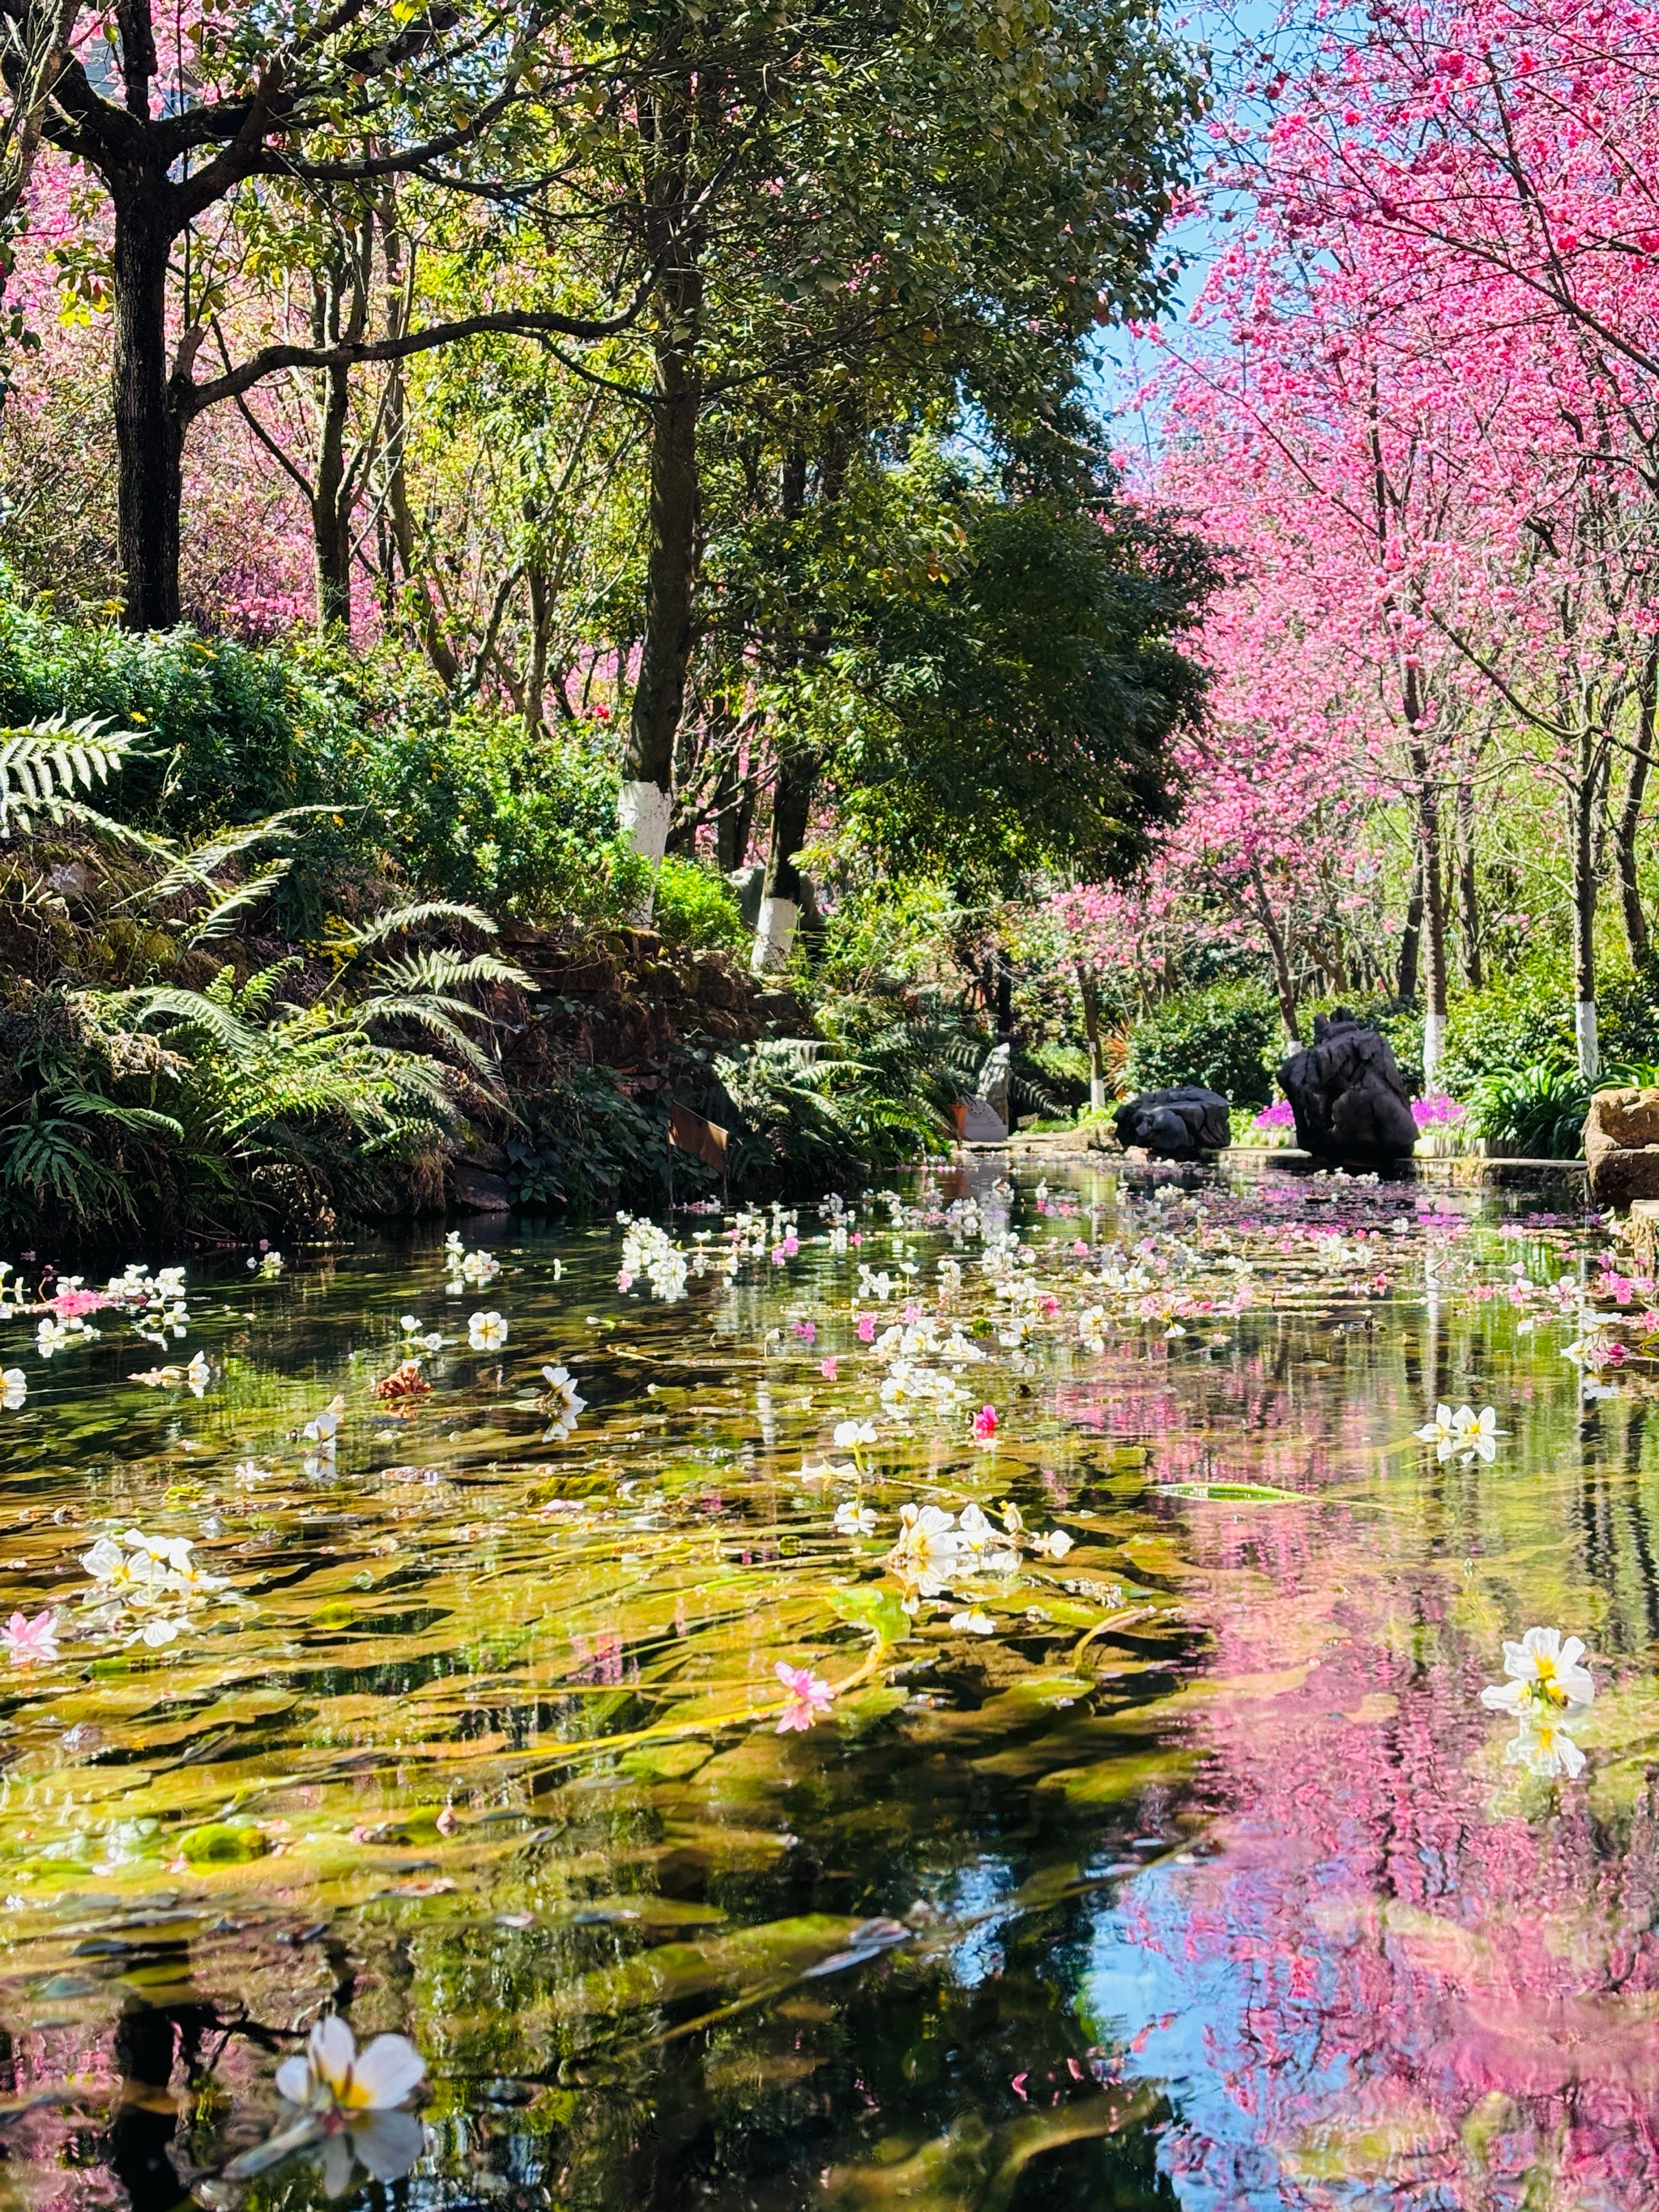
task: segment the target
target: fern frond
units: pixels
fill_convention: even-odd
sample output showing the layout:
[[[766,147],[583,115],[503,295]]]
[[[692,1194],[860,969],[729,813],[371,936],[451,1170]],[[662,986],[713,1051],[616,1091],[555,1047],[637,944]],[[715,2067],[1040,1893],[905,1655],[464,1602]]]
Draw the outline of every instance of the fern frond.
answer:
[[[372,982],[406,991],[451,992],[459,987],[483,982],[494,982],[533,989],[532,980],[514,963],[488,951],[468,956],[450,950],[423,949],[398,960],[378,962],[369,972]]]
[[[481,909],[460,902],[432,901],[414,902],[380,915],[371,921],[341,936],[338,948],[346,957],[355,957],[392,938],[434,921],[447,920],[463,922],[491,937],[498,933],[497,923]]]
[[[106,718],[88,714],[72,721],[62,714],[27,725],[0,727],[0,838],[10,835],[14,825],[28,834],[37,812],[57,823],[82,811],[73,795],[77,786],[86,792],[104,782],[136,755],[141,741],[137,732],[111,728]]]
[[[237,921],[270,894],[289,873],[294,862],[286,855],[264,872],[218,900],[184,940],[186,949],[193,950],[226,936]]]

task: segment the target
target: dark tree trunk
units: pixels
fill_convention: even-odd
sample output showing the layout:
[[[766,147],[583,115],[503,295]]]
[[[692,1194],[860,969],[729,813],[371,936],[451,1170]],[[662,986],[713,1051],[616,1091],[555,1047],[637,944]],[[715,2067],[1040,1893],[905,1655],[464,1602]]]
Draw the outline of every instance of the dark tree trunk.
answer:
[[[646,621],[623,772],[625,782],[669,790],[674,748],[683,711],[692,640],[692,599],[698,518],[697,435],[699,381],[690,349],[677,343],[659,343],[655,360],[655,392],[650,451]]]
[[[170,395],[166,339],[166,291],[170,240],[166,222],[141,194],[121,193],[117,199],[113,249],[113,410],[118,455],[118,547],[125,587],[123,620],[129,630],[168,629],[179,621],[179,562],[183,428]]]
[[[1639,686],[1639,716],[1636,743],[1615,833],[1615,850],[1625,929],[1632,962],[1641,968],[1650,952],[1650,933],[1642,904],[1638,869],[1638,842],[1647,781],[1651,769],[1656,713],[1656,696],[1659,691],[1659,649],[1650,649],[1644,665]]]
[[[802,906],[802,885],[796,859],[805,839],[820,766],[816,755],[795,755],[781,762],[774,799],[771,836],[763,884],[762,902],[753,957],[754,969],[763,972],[781,968],[787,963]]]
[[[345,438],[349,401],[349,373],[343,367],[323,372],[323,402],[319,428],[315,486],[312,504],[315,562],[317,618],[320,631],[339,624],[349,631],[351,619],[352,501],[347,482]]]
[[[1474,786],[1466,781],[1459,786],[1457,799],[1457,851],[1459,930],[1464,980],[1471,990],[1481,989],[1484,979],[1475,848],[1475,810]]]

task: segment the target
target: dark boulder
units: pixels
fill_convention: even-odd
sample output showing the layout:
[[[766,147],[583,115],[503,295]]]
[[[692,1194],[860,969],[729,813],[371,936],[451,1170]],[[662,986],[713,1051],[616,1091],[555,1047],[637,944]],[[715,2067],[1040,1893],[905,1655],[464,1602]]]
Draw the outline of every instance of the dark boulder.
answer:
[[[1313,1044],[1290,1054],[1279,1069],[1279,1079],[1294,1112],[1298,1145],[1316,1158],[1328,1162],[1381,1165],[1412,1156],[1418,1135],[1408,1090],[1388,1040],[1340,1007],[1328,1016],[1315,1017]]]
[[[1114,1123],[1120,1143],[1127,1149],[1138,1146],[1155,1158],[1181,1161],[1225,1148],[1231,1143],[1230,1104],[1224,1097],[1200,1086],[1189,1085],[1142,1093],[1125,1103],[1118,1110]]]

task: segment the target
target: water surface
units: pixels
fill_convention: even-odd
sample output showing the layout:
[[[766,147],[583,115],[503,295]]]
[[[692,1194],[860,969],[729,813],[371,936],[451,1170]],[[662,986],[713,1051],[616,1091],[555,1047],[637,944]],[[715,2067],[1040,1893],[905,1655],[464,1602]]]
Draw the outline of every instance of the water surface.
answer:
[[[413,2039],[429,2068],[416,2157],[401,2175],[352,2174],[347,2202],[635,2212],[635,2207],[1583,2207],[1659,2205],[1653,1810],[1656,1460],[1646,1438],[1655,1297],[1555,1195],[1440,1198],[1413,1186],[1117,1176],[1082,1167],[1039,1184],[945,1176],[833,1216],[732,1219],[676,1216],[685,1297],[617,1288],[624,1233],[471,1224],[501,1272],[451,1290],[441,1240],[291,1251],[281,1274],[192,1266],[184,1335],[117,1307],[45,1358],[29,1312],[0,1334],[28,1395],[3,1415],[0,1613],[58,1611],[57,1656],[0,1664],[3,2172],[19,2204],[161,2207],[325,2202],[324,2168],[303,2154],[244,2184],[221,2171],[283,2122],[273,2073],[322,2010]],[[1515,1729],[1479,1702],[1510,1638],[1538,1623],[1582,1634],[1597,1679],[1577,1779],[1505,1760]],[[81,1563],[130,1534],[191,1540],[193,1568],[228,1586],[128,1601]],[[1418,1440],[1439,1404],[1496,1409],[1492,1455]],[[790,1728],[780,1661],[832,1693],[809,1728]],[[906,1504],[951,1517],[944,1535],[894,1554]],[[587,1403],[567,1434],[542,1376],[562,1365]],[[429,1394],[374,1396],[414,1346]]]

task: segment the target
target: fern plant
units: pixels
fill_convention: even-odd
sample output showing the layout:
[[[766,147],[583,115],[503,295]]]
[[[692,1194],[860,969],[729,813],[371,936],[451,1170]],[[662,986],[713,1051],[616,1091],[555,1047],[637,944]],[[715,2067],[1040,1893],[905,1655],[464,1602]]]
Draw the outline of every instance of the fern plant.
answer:
[[[108,781],[134,755],[141,741],[137,732],[111,729],[106,718],[88,714],[71,720],[62,714],[27,725],[0,727],[0,838],[9,837],[15,829],[30,835],[38,814],[58,824],[74,818],[105,826],[104,818],[73,796],[77,786],[85,792]]]

